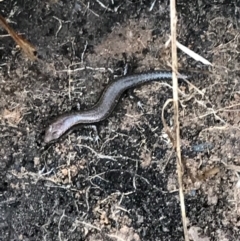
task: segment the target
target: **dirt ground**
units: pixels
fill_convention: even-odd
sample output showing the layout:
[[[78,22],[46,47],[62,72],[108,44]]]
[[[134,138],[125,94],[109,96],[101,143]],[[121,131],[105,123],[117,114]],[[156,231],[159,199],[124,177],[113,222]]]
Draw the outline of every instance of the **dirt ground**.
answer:
[[[126,93],[108,120],[96,124],[96,128],[84,126],[75,129],[53,144],[45,145],[43,141],[46,128],[56,116],[72,110],[87,109],[95,103],[106,85],[116,77],[123,75],[126,70],[128,74],[157,69],[170,69],[171,57],[170,46],[165,46],[170,34],[170,15],[168,1],[71,0],[67,1],[53,0],[44,1],[36,0],[14,1],[1,0],[0,5],[1,13],[15,30],[23,35],[37,48],[38,60],[30,61],[19,49],[4,29],[0,29],[0,220],[0,240],[80,240],[95,241],[184,240],[179,200],[175,155],[170,141],[162,125],[161,117],[163,104],[172,97],[171,81],[167,83],[153,82]],[[190,83],[179,81],[180,100],[181,144],[184,163],[184,190],[189,233],[192,241],[240,241],[240,183],[239,179],[240,165],[240,66],[239,55],[240,4],[236,1],[187,1],[181,0],[177,2],[178,22],[178,41],[211,62],[213,67],[205,66],[178,50],[180,72],[188,73]],[[164,114],[168,125],[173,126],[173,109],[169,105]]]

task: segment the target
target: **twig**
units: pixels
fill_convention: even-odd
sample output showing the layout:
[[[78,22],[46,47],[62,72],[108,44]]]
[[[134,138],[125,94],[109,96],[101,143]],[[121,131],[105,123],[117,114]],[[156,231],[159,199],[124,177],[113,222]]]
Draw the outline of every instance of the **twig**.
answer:
[[[182,219],[184,232],[185,240],[185,241],[189,241],[187,226],[186,214],[184,198],[183,190],[182,177],[183,173],[182,172],[181,153],[180,144],[180,133],[179,120],[178,99],[178,91],[177,70],[177,52],[176,31],[176,25],[177,21],[176,10],[176,4],[175,0],[171,0],[170,2],[171,32],[172,54],[172,68],[173,72],[172,76],[173,80],[173,94],[174,114],[174,118],[175,136],[175,140],[177,156],[177,170],[178,174],[179,192],[181,208]]]
[[[67,23],[71,22],[69,21],[64,21],[60,19],[55,16],[52,17],[57,20],[59,22],[59,26],[57,31],[55,35],[57,37],[58,34],[62,28],[62,22]]]
[[[168,99],[165,103],[162,109],[162,121],[164,128],[164,129],[168,136],[170,140],[173,145],[174,149],[176,148],[175,144],[176,144],[175,138],[174,137],[171,132],[171,131],[166,122],[164,117],[164,113],[165,109],[170,102],[173,102],[173,99]]]
[[[81,55],[81,62],[83,65],[83,61],[84,55],[86,51],[88,45],[88,41],[87,40],[84,46],[84,49]]]
[[[156,2],[156,0],[154,0],[151,5],[149,9],[150,13],[152,11]]]
[[[105,5],[99,0],[96,0],[96,1],[100,6],[108,11],[113,12],[113,10],[109,8]]]
[[[88,5],[84,4],[84,2],[80,1],[83,6],[93,14],[97,17],[101,17],[99,15],[89,8],[89,3],[88,1]]]
[[[19,46],[29,59],[34,60],[36,59],[36,50],[34,46],[29,42],[21,36],[16,33],[10,26],[2,15],[0,15],[0,26],[2,26],[9,34]]]

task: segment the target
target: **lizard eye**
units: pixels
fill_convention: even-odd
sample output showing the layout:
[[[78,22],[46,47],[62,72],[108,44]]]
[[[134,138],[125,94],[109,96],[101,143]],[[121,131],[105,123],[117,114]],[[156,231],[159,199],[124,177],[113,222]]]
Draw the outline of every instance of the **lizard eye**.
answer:
[[[52,136],[57,137],[58,137],[58,132],[56,130],[52,132]]]

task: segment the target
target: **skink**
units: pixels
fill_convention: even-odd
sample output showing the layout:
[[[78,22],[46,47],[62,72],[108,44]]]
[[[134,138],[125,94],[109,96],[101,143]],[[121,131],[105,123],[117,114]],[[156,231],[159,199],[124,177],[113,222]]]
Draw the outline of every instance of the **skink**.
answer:
[[[137,86],[151,81],[157,80],[172,79],[172,72],[158,71],[153,72],[149,72],[127,76],[121,77],[116,80],[108,85],[103,92],[99,100],[91,109],[79,112],[64,114],[60,116],[54,121],[51,124],[47,129],[45,135],[44,141],[47,143],[55,141],[60,137],[67,131],[74,126],[78,124],[83,124],[96,123],[101,121],[105,119],[110,115],[117,104],[123,92],[130,88],[133,88]],[[179,75],[178,78],[187,78],[183,75]]]

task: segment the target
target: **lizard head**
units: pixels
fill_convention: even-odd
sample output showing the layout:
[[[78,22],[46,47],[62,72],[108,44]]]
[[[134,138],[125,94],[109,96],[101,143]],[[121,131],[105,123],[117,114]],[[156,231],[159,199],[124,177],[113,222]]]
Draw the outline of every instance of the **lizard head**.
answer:
[[[68,122],[65,120],[68,118],[59,118],[49,126],[46,130],[44,140],[45,143],[49,143],[55,141],[63,135],[69,128]]]

